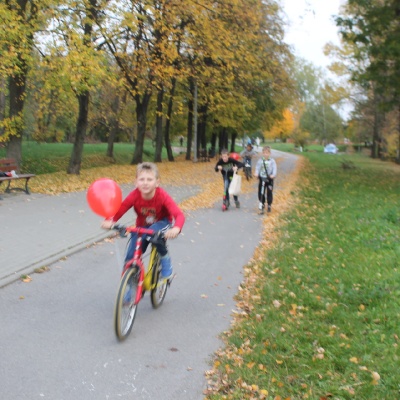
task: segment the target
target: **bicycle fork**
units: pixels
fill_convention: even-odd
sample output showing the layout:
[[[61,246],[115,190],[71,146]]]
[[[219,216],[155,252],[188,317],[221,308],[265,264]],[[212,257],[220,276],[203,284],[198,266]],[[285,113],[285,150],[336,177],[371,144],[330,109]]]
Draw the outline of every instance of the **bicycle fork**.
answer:
[[[136,292],[136,297],[134,303],[136,306],[141,299],[143,295],[144,270],[144,267],[141,261],[142,247],[142,237],[138,236],[134,253],[132,260],[126,263],[122,273],[122,275],[130,268],[135,265],[138,269],[139,276],[137,282],[138,286],[138,290]]]

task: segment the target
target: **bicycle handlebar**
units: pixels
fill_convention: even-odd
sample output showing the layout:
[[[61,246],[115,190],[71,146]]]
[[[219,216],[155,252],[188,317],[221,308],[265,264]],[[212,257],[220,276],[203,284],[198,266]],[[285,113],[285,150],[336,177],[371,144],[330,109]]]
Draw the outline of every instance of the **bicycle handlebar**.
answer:
[[[120,235],[126,236],[126,233],[136,233],[140,236],[146,235],[151,236],[151,238],[156,240],[164,238],[164,232],[158,231],[156,231],[152,229],[141,227],[131,226],[127,226],[116,224],[111,229],[119,231]]]

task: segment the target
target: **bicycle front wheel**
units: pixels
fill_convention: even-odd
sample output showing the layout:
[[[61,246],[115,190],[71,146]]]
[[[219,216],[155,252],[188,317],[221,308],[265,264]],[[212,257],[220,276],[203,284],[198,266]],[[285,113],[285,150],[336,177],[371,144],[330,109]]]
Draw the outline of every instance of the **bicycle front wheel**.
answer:
[[[137,266],[133,266],[125,272],[121,280],[116,300],[114,314],[114,325],[117,338],[121,341],[127,338],[132,329],[136,314],[138,304],[135,304],[135,300],[137,295],[140,272]]]
[[[153,308],[157,308],[161,306],[165,298],[168,286],[168,280],[161,278],[161,266],[159,254],[156,251],[153,259],[152,272],[152,282],[151,297],[151,301]]]

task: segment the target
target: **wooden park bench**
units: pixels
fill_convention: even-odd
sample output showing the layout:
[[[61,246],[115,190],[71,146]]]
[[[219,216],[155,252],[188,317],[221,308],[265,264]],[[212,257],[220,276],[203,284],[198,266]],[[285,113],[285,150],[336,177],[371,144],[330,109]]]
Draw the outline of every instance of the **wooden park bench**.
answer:
[[[31,194],[30,193],[28,186],[29,179],[35,176],[34,174],[18,174],[18,167],[17,163],[15,159],[0,159],[0,172],[11,172],[12,170],[16,171],[17,175],[11,176],[0,177],[0,186],[4,182],[9,182],[5,190],[6,193],[10,193],[12,190],[16,190],[23,191],[27,194]],[[21,179],[25,179],[25,188],[16,187],[10,188],[11,181],[15,180],[19,180]]]

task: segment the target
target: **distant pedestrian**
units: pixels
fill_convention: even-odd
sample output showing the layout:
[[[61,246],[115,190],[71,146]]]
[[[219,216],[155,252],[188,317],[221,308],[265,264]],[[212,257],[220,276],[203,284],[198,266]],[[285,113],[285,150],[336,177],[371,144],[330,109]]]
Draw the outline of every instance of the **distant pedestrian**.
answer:
[[[182,135],[179,137],[180,146],[182,147],[183,145],[183,141],[184,139]]]
[[[260,139],[258,136],[256,139],[256,144],[258,148],[260,145]]]
[[[256,165],[255,170],[254,176],[259,178],[258,192],[259,206],[260,213],[264,214],[265,202],[267,199],[268,212],[271,212],[271,208],[273,201],[273,192],[274,180],[277,174],[277,165],[275,160],[271,156],[271,150],[270,146],[264,146],[262,153],[262,157],[258,161]]]

